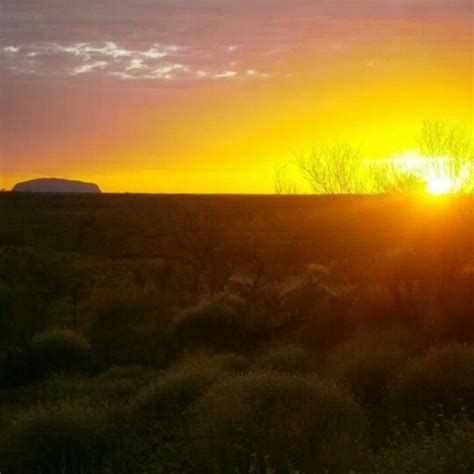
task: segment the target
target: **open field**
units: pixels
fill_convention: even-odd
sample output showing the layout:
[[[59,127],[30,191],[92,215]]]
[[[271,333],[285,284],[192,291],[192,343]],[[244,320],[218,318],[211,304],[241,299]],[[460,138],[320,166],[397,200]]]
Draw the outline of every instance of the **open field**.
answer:
[[[128,473],[378,473],[472,473],[474,469],[474,198],[470,196],[429,196],[424,194],[371,196],[63,195],[2,192],[0,202],[0,473],[83,474]]]

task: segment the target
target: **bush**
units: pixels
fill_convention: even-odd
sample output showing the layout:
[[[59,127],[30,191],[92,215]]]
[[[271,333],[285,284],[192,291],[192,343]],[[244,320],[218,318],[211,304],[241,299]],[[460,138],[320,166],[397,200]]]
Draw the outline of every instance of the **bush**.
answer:
[[[236,307],[235,302],[229,299],[218,299],[211,302],[207,302],[184,310],[174,322],[170,325],[170,335],[176,348],[179,349],[184,347],[188,350],[194,348],[201,348],[209,350],[221,351],[232,350],[238,348],[243,336],[243,331],[241,319]]]
[[[71,331],[65,330],[49,330],[41,334],[34,338],[32,346],[34,361],[36,368],[41,375],[45,375],[58,372],[71,373],[88,373],[93,367],[93,352],[89,343],[80,335]]]
[[[102,366],[125,365],[144,365],[162,367],[166,359],[166,351],[163,334],[169,319],[169,310],[164,302],[162,307],[160,301],[161,295],[152,291],[143,290],[132,286],[123,290],[112,289],[108,290],[96,291],[89,303],[92,321],[87,331],[93,347]]]
[[[40,408],[34,411],[25,413],[16,419],[7,433],[3,433],[0,446],[0,464],[7,473],[32,474],[39,472],[43,474],[56,474],[62,472],[82,474],[99,471],[104,465],[106,453],[113,443],[113,434],[106,430],[106,421],[103,410],[93,410],[80,406],[67,405],[56,409]]]
[[[336,348],[329,356],[327,367],[329,376],[351,390],[358,400],[370,409],[379,409],[384,403],[388,394],[389,386],[397,372],[406,364],[408,359],[414,352],[413,346],[407,342],[411,339],[405,334],[394,331],[382,331],[381,330],[358,335]]]
[[[185,370],[178,372],[172,372],[160,377],[153,383],[142,391],[137,398],[137,403],[139,423],[142,427],[160,430],[168,430],[182,418],[186,417],[187,411],[192,405],[210,386],[216,379],[218,375],[218,371],[208,370],[197,371]]]
[[[273,347],[256,359],[255,369],[262,370],[292,373],[301,373],[303,374],[311,371],[313,365],[312,354],[310,353],[302,347],[294,344]]]
[[[146,369],[135,367],[125,368],[115,368],[93,377],[54,375],[38,383],[0,392],[0,404],[7,404],[11,406],[15,404],[34,405],[57,403],[68,401],[79,401],[90,406],[97,406],[104,402],[118,404],[135,398],[137,393],[156,376],[154,372]]]
[[[182,358],[178,360],[174,366],[176,371],[219,371],[233,373],[241,373],[246,372],[249,367],[249,361],[245,356],[235,353],[223,353],[215,354],[200,350],[185,354]]]
[[[139,384],[146,384],[153,378],[156,376],[156,372],[148,368],[137,365],[132,365],[128,366],[114,366],[96,376],[96,380],[103,382],[115,382],[118,380],[127,380],[134,381]]]
[[[381,474],[407,473],[414,474],[431,474],[435,473],[452,474],[470,474],[474,465],[474,424],[464,422],[455,422],[432,433],[422,432],[408,439],[397,440],[390,446],[382,450],[376,457],[373,464],[373,471]]]
[[[394,415],[399,416],[410,422],[416,422],[427,416],[437,415],[442,413],[448,416],[460,413],[464,407],[471,409],[474,405],[474,345],[448,344],[433,349],[424,355],[412,361],[399,375],[393,385],[390,395],[390,406]]]
[[[319,472],[319,463],[350,459],[352,463],[357,456],[359,443],[364,436],[365,422],[360,408],[347,392],[330,383],[322,381],[314,377],[268,372],[253,372],[247,375],[229,377],[216,384],[203,396],[196,409],[201,422],[202,435],[208,441],[195,452],[204,455],[199,461],[194,459],[196,465],[205,465],[210,459],[223,469],[230,465],[241,466],[246,473],[254,452],[261,467],[268,463],[272,468],[283,469],[288,468],[289,463],[305,472]]]

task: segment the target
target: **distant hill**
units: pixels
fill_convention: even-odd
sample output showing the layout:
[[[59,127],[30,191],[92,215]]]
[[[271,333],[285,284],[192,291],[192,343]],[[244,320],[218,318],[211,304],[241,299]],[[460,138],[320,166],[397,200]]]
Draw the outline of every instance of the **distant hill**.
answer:
[[[17,192],[40,192],[63,193],[101,193],[99,186],[93,183],[87,183],[78,181],[54,178],[41,178],[18,183],[13,187],[12,191]]]

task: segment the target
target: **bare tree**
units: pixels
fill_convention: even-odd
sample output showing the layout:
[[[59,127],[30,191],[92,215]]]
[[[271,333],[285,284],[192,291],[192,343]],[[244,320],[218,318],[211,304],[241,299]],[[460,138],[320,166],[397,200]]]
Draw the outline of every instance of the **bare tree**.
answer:
[[[474,170],[474,153],[472,132],[466,127],[460,124],[455,124],[438,121],[431,121],[427,120],[423,124],[418,140],[420,151],[423,155],[433,160],[432,166],[434,171],[438,174],[447,174],[460,191],[472,192],[474,188],[474,184],[472,175]]]
[[[377,160],[364,160],[361,149],[342,142],[326,143],[314,148],[311,152],[301,155],[297,160],[297,166],[301,175],[308,184],[313,193],[320,194],[390,193],[419,191],[426,188],[430,176],[441,179],[448,178],[454,191],[474,192],[474,157],[472,133],[468,127],[436,121],[424,121],[418,140],[420,158],[427,158],[418,170],[403,166],[391,159]],[[296,191],[295,185],[288,178],[287,167],[283,165],[276,168],[274,178],[276,194],[290,194]]]
[[[418,191],[424,189],[426,184],[422,178],[414,172],[403,169],[387,160],[380,162],[376,159],[368,165],[369,169],[369,179],[370,183],[368,192],[377,194],[384,193],[400,193]]]
[[[344,143],[324,144],[314,149],[307,155],[302,155],[298,162],[299,168],[302,175],[306,180],[314,193],[323,194],[350,194],[366,192],[366,182],[364,182],[364,172],[362,156],[360,149],[352,147]]]
[[[288,175],[288,166],[284,164],[276,166],[274,173],[274,185],[275,193],[280,195],[287,194],[297,194],[298,190],[297,185],[293,182],[291,180]]]
[[[418,138],[418,143],[422,154],[428,157],[436,158],[439,157],[449,157],[454,159],[471,160],[473,159],[472,135],[467,128],[461,125],[448,123],[439,121],[427,120],[423,122],[421,132]]]

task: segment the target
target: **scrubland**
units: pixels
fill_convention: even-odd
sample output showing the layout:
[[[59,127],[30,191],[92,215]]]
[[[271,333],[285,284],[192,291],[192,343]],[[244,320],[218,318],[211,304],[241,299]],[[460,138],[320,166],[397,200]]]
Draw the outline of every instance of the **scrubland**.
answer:
[[[214,473],[264,474],[363,473],[466,474],[474,471],[474,200],[469,196],[388,195],[384,196],[234,196],[46,195],[5,193],[0,196],[0,467],[1,474]]]

